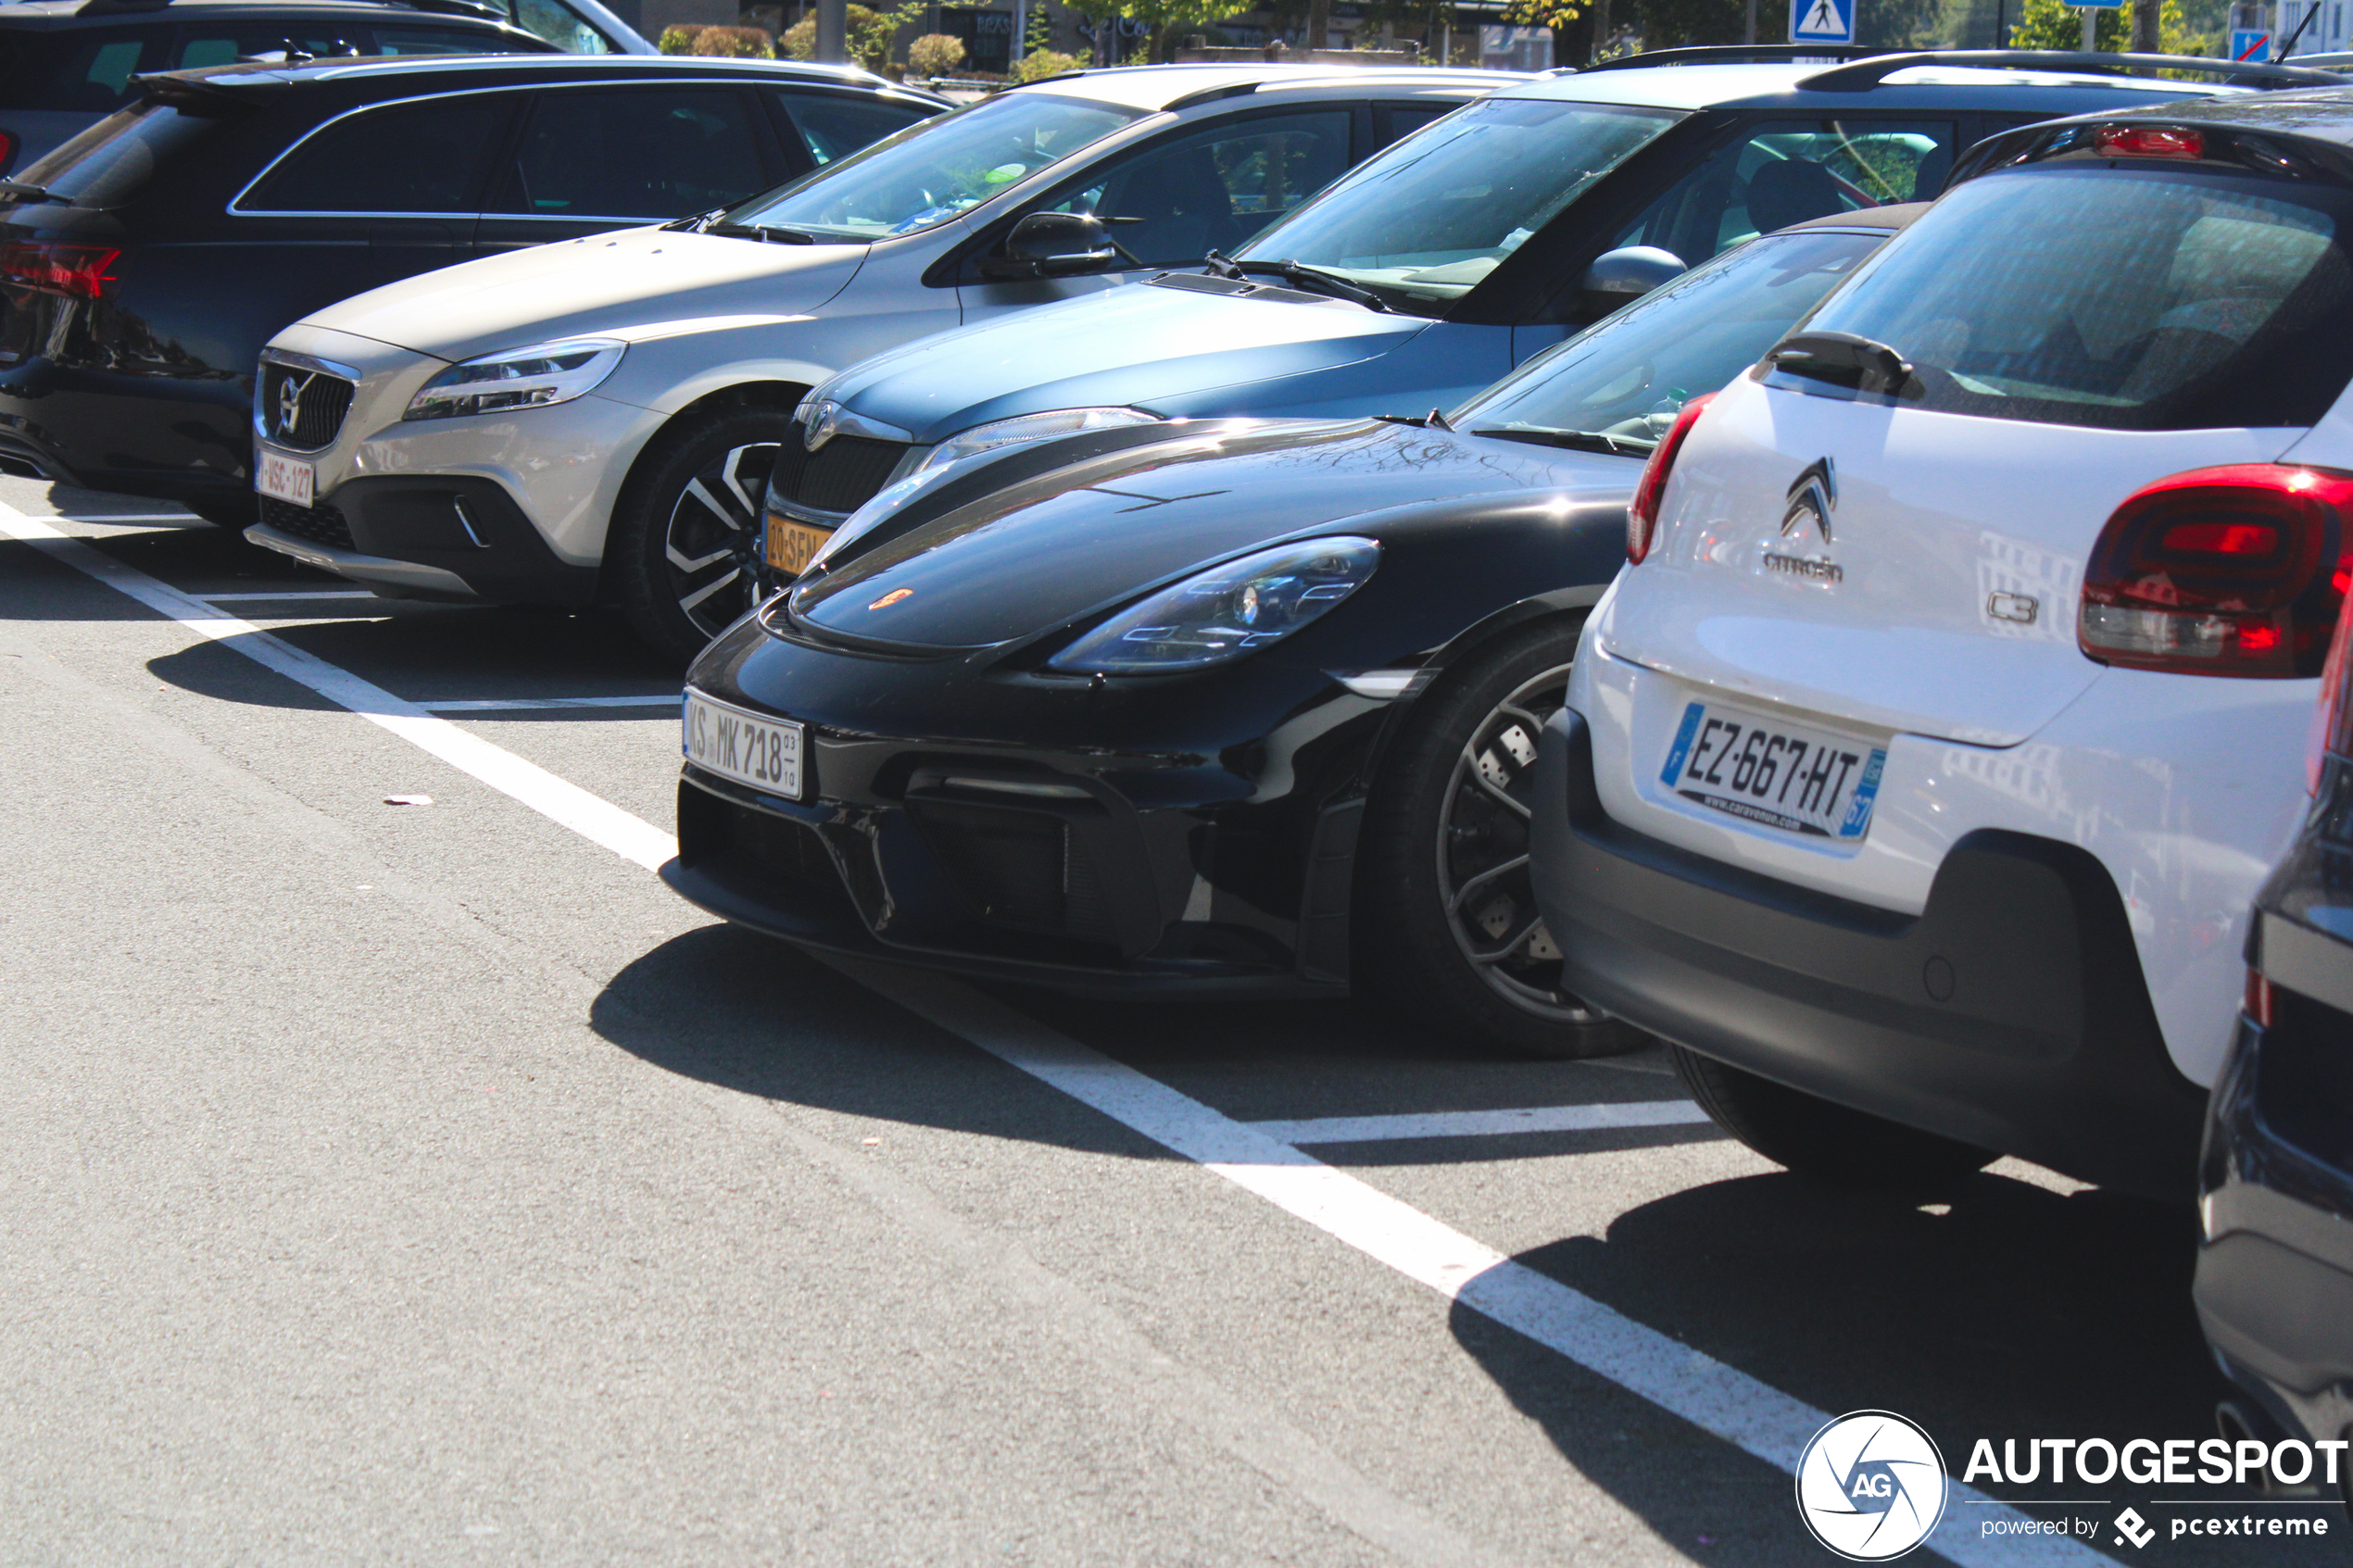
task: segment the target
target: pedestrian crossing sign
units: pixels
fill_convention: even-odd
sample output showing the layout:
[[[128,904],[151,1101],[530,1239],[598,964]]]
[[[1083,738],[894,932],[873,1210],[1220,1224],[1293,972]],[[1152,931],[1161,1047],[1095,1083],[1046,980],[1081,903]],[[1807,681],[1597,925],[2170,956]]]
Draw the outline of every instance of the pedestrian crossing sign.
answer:
[[[1793,43],[1852,43],[1854,36],[1855,0],[1792,0],[1791,39]]]

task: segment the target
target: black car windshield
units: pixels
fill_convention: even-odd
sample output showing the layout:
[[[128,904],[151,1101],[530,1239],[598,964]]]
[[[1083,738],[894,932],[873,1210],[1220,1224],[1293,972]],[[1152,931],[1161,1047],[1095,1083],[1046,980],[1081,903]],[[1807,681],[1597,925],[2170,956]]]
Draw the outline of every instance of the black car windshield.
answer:
[[[1722,387],[1754,363],[1883,242],[1882,233],[1804,231],[1756,239],[1694,269],[1529,362],[1447,416],[1455,429],[1543,443],[1599,435],[1633,452],[1648,452],[1689,398]]]
[[[2340,221],[2353,212],[2353,194],[2331,185],[2187,170],[2145,171],[2095,167],[2004,171],[1959,185],[1820,308],[1807,329],[1855,334],[1892,349],[1915,373],[1899,396],[1931,409],[1992,418],[2132,430],[2310,425],[2333,404],[2353,370],[2353,279]],[[1791,388],[1820,392],[1821,383],[1788,377]]]
[[[1499,97],[1474,101],[1406,139],[1336,182],[1239,252],[1244,260],[1295,260],[1378,292],[1396,308],[1434,316],[1472,288],[1510,253],[1610,171],[1684,117],[1676,111],[1529,98]]]
[[[1020,182],[1027,177],[1140,117],[1140,111],[1118,106],[1016,91],[914,125],[726,213],[722,223],[799,232],[821,239],[863,242],[935,228]]]

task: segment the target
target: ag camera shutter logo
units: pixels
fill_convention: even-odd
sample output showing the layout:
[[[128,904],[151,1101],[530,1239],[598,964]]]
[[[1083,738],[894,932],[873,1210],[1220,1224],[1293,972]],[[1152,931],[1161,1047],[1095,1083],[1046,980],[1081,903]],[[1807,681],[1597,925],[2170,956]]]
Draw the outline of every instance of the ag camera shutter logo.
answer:
[[[1946,1501],[1946,1474],[1936,1444],[1919,1424],[1887,1411],[1861,1411],[1843,1415],[1822,1427],[1808,1442],[1796,1467],[1795,1486],[1799,1515],[1818,1541],[1836,1555],[1856,1562],[1883,1562],[1906,1554],[1935,1530]]]

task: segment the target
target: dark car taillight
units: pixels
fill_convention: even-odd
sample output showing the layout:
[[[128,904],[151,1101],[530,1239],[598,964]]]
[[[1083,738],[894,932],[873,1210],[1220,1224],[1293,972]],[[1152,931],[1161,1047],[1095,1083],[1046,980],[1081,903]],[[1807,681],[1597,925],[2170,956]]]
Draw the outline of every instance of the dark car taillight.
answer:
[[[2096,152],[2104,156],[2150,157],[2196,160],[2205,157],[2206,139],[2201,131],[2182,126],[2123,125],[2099,127],[2094,137]]]
[[[2309,677],[2320,671],[2347,585],[2344,513],[2353,503],[2353,476],[2275,463],[2199,469],[2160,480],[2128,497],[2106,524],[2086,567],[2079,620],[2079,645],[2087,657],[2108,664],[2180,673],[2266,678]]]
[[[0,176],[4,176],[12,170],[22,141],[15,134],[0,130]]]
[[[1682,405],[1672,425],[1651,453],[1628,508],[1627,555],[1629,562],[1639,564],[1646,558],[1655,540],[1660,506],[1670,470],[1690,431],[1716,394],[1710,393],[1693,397]]]
[[[2312,718],[2307,758],[2308,793],[2318,797],[2327,755],[2353,756],[2353,704],[2348,697],[2348,660],[2353,660],[2347,643],[2353,642],[2353,618],[2340,613],[2323,668],[2320,696]]]
[[[49,242],[0,245],[0,284],[82,298],[97,299],[116,279],[111,270],[122,253],[119,248]]]

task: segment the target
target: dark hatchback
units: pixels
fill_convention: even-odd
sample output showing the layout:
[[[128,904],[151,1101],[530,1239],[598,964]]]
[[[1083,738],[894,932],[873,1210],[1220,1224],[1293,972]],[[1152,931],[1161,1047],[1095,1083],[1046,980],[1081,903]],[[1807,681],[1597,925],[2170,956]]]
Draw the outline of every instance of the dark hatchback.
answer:
[[[133,80],[143,72],[200,68],[264,57],[404,56],[555,52],[565,47],[518,25],[487,0],[23,0],[0,6],[0,175],[29,165],[139,95]]]
[[[513,56],[226,67],[145,78],[143,97],[0,186],[0,467],[89,487],[178,500],[219,522],[251,521],[251,423],[257,356],[274,332],[309,311],[386,282],[498,251],[676,218],[738,201],[938,111],[944,102],[853,69],[760,61],[632,56]]]
[[[2353,695],[2347,667],[2353,616],[2340,620],[2324,678],[2309,775],[2313,801],[2295,844],[2259,895],[2248,943],[2249,979],[2239,1031],[2210,1099],[2200,1183],[2202,1232],[2194,1295],[2208,1340],[2225,1374],[2248,1393],[2251,1402],[2223,1406],[2221,1424],[2227,1436],[2322,1441],[2353,1437]],[[2353,1506],[2353,1461],[2337,1466],[2338,1482]]]

